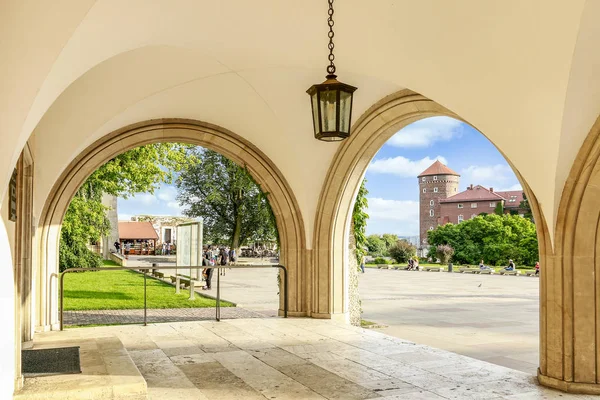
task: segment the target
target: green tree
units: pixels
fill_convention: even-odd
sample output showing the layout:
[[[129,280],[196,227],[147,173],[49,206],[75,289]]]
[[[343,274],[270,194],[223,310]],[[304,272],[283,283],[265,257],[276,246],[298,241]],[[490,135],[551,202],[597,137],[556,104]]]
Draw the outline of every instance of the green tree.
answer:
[[[369,216],[366,212],[368,208],[368,202],[367,197],[368,191],[366,188],[366,179],[363,179],[356,198],[352,216],[353,226],[353,230],[356,246],[356,254],[358,265],[360,266],[362,260],[366,253],[365,249],[369,247],[368,239],[366,235],[366,227]]]
[[[497,215],[503,215],[504,213],[504,206],[502,201],[499,201],[496,206],[494,210],[494,213]]]
[[[88,244],[97,242],[110,230],[110,224],[106,217],[106,208],[101,202],[103,194],[107,194],[123,197],[127,197],[139,192],[148,192],[153,193],[164,182],[171,183],[175,173],[186,159],[186,150],[189,146],[171,143],[160,143],[147,145],[132,149],[115,157],[96,170],[83,184],[77,191],[66,212],[61,229],[61,238],[59,248],[59,267],[62,272],[65,268],[78,267],[95,267],[101,265],[101,257],[88,249]]]
[[[492,265],[506,265],[509,259],[513,259],[517,264],[526,265],[533,265],[538,258],[538,246],[535,225],[525,218],[519,216],[490,214],[485,216],[479,216],[458,224],[448,224],[438,227],[428,233],[428,241],[431,245],[433,253],[438,245],[450,245],[455,251],[453,258],[455,262],[462,264],[477,264],[482,259]]]
[[[399,239],[397,235],[393,234],[385,233],[382,235],[382,239],[385,243],[387,251],[388,250],[397,243]]]
[[[532,211],[528,200],[526,196],[525,192],[523,192],[523,199],[520,203],[519,208],[525,211],[524,213],[524,217],[528,219],[532,222],[534,222]]]
[[[278,241],[278,235],[275,218],[266,196],[252,178],[248,171],[222,155],[211,150],[198,148],[189,151],[192,161],[185,163],[176,181],[178,192],[177,198],[180,204],[188,207],[183,213],[190,217],[202,217],[204,222],[204,233],[207,240],[216,243],[226,243],[236,249],[249,241]]]
[[[389,255],[399,263],[403,263],[408,261],[408,259],[416,255],[416,247],[406,240],[402,239],[403,240],[398,240],[395,244],[388,249]]]
[[[454,249],[449,245],[445,244],[443,245],[438,245],[436,248],[436,255],[440,260],[441,264],[445,264],[449,262],[454,254]]]
[[[380,236],[375,234],[367,236],[367,243],[366,245],[368,249],[369,255],[375,256],[375,257],[379,256],[383,256],[387,254],[387,249],[386,244]]]

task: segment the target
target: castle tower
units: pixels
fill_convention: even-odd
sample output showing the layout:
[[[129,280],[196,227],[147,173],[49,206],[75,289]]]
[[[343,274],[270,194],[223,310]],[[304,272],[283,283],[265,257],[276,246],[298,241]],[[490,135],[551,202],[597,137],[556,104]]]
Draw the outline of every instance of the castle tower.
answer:
[[[440,214],[440,205],[439,201],[454,195],[458,193],[459,181],[460,175],[443,164],[439,161],[435,161],[431,166],[421,173],[418,177],[420,193],[420,238],[419,242],[421,247],[427,247],[427,232],[438,226]]]

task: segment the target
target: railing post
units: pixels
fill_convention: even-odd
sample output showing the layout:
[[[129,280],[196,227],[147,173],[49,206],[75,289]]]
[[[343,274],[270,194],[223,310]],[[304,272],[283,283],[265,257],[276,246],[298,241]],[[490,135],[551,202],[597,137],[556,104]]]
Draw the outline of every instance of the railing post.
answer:
[[[189,300],[195,300],[195,281],[191,279],[190,278],[190,291]],[[191,274],[190,277],[191,278]]]
[[[218,266],[217,269],[217,290],[216,309],[216,321],[220,321],[220,272]]]
[[[146,268],[144,271],[144,326],[147,326],[147,286],[146,279],[148,270]]]
[[[60,331],[63,331],[63,322],[64,296],[63,294],[64,290],[64,272],[60,274],[59,278],[60,292],[60,321]]]

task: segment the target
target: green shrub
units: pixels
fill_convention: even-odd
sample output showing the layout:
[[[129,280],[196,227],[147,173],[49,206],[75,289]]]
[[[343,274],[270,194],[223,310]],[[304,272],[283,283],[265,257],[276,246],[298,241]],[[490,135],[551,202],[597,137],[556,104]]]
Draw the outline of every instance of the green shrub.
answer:
[[[372,263],[375,264],[390,264],[391,262],[382,257],[378,257],[374,259]]]

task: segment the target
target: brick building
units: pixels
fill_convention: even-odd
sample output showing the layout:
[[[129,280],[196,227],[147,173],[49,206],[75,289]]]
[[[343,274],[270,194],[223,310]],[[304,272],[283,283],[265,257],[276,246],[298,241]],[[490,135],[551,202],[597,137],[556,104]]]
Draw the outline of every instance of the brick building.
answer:
[[[420,192],[420,245],[426,247],[427,245],[427,231],[432,230],[436,227],[441,216],[440,211],[440,201],[448,198],[458,193],[459,181],[460,175],[443,164],[438,160],[418,176]]]
[[[470,185],[465,191],[458,193],[460,175],[437,160],[418,176],[420,191],[420,248],[427,248],[427,232],[434,229],[439,225],[450,223],[456,224],[476,216],[482,213],[494,213],[498,204],[502,204],[505,213],[515,213],[523,216],[526,211],[519,207],[523,199],[523,191],[501,191],[497,192],[492,188],[486,188],[480,185]]]

